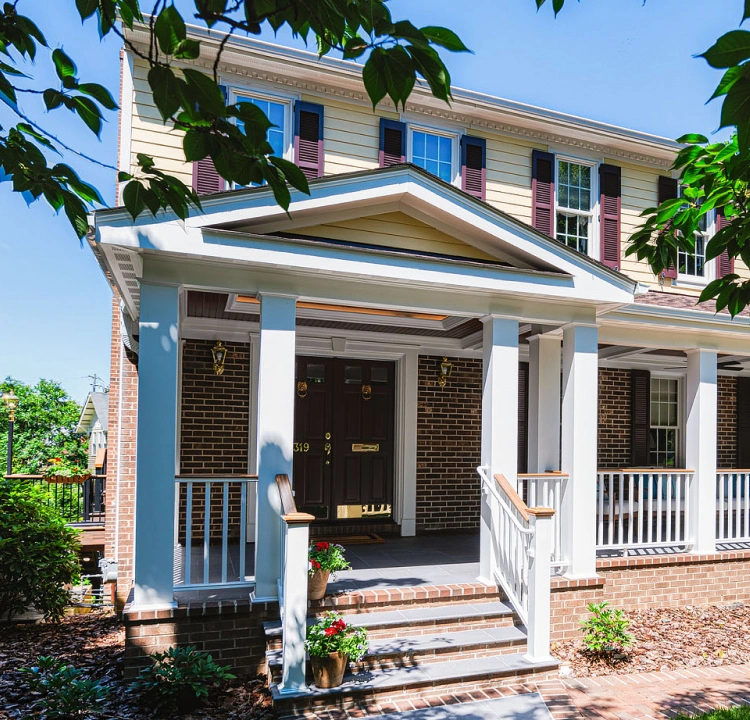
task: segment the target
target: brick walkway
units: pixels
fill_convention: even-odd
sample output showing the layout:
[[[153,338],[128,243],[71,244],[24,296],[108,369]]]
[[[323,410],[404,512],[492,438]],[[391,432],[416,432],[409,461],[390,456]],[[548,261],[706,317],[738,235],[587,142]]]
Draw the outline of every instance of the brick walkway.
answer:
[[[727,665],[719,667],[687,669],[590,678],[570,678],[562,680],[568,696],[578,711],[573,714],[565,714],[566,719],[589,718],[612,720],[659,720],[673,717],[681,713],[690,714],[704,712],[718,707],[745,704],[750,704],[750,665]]]

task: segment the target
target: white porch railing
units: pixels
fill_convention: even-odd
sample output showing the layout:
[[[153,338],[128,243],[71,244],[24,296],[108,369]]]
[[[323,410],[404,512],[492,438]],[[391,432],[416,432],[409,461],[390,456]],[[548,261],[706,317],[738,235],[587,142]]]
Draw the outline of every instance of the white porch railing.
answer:
[[[552,508],[555,512],[552,520],[553,548],[551,564],[552,568],[559,571],[568,566],[568,562],[564,559],[562,551],[561,504],[569,478],[568,473],[556,472],[549,472],[545,473],[528,473],[518,474],[518,493],[527,506]]]
[[[622,550],[676,546],[690,547],[693,542],[690,524],[690,488],[694,475],[693,470],[654,470],[653,469],[598,470],[596,511],[597,515],[597,549]]]
[[[180,476],[175,479],[175,558],[174,587],[178,590],[250,584],[254,581],[254,571],[247,573],[248,559],[254,569],[254,556],[257,485],[257,476],[216,477]]]
[[[550,641],[550,581],[553,538],[553,509],[539,507],[529,508],[504,476],[500,475],[490,478],[488,468],[479,467],[484,502],[488,502],[491,521],[491,562],[494,578],[504,591],[509,601],[527,628],[527,656],[534,660],[548,658]]]
[[[745,542],[750,541],[750,470],[743,469],[717,470],[717,488],[716,492],[717,504],[717,541],[721,542],[732,541]]]

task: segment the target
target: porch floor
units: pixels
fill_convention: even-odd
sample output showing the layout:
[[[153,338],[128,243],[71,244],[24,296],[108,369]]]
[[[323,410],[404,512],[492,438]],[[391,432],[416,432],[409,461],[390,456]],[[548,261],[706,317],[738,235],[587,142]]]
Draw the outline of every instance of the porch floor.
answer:
[[[392,587],[410,587],[428,585],[463,584],[475,583],[479,574],[479,533],[465,534],[433,534],[414,537],[387,537],[383,544],[357,545],[345,545],[346,556],[352,566],[351,570],[336,573],[335,581],[329,582],[329,592],[335,592]]]

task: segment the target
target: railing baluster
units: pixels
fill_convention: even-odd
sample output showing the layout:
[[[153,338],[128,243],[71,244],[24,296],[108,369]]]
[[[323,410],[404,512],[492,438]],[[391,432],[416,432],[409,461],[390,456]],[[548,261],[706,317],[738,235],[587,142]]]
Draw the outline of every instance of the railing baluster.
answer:
[[[229,483],[224,481],[223,486],[222,526],[222,583],[227,583],[228,554],[228,524],[229,502]]]
[[[240,537],[239,558],[238,581],[244,580],[246,567],[247,518],[248,508],[247,498],[248,484],[242,482],[240,486],[241,496],[240,519]]]
[[[746,539],[750,536],[749,526],[750,520],[750,489],[748,481],[748,476],[745,472],[740,474],[744,497],[744,523],[742,537]]]
[[[193,491],[193,482],[188,480],[187,484],[186,507],[186,523],[185,546],[185,585],[191,585],[192,536],[192,513]]]
[[[210,581],[209,571],[210,571],[209,563],[210,549],[210,516],[211,492],[210,481],[204,481],[204,499],[205,503],[204,510],[204,533],[203,556],[203,583],[207,585]]]

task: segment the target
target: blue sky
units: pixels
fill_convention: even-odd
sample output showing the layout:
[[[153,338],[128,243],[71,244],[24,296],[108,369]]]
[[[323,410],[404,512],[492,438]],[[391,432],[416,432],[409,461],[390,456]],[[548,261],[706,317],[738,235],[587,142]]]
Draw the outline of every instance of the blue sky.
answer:
[[[440,24],[456,30],[475,54],[446,56],[455,85],[673,138],[689,130],[709,133],[716,130],[719,104],[704,105],[720,76],[694,55],[706,49],[720,34],[737,27],[741,16],[742,0],[593,0],[569,1],[556,20],[549,6],[536,13],[534,0],[391,0],[393,17],[409,19],[417,25]],[[30,383],[42,377],[58,380],[79,402],[85,398],[91,373],[109,378],[110,290],[88,247],[81,247],[66,221],[38,202],[29,207],[0,183],[0,377],[11,376]],[[18,10],[36,19],[52,47],[62,47],[77,61],[82,79],[107,85],[117,98],[119,71],[117,38],[100,43],[93,24],[76,21],[73,0],[55,3],[57,12],[50,13],[51,0],[20,0]],[[23,106],[40,124],[108,165],[116,163],[117,117],[111,112],[100,141],[63,109],[46,115],[33,100]],[[69,158],[82,175],[97,186],[107,202],[114,201],[114,171]],[[33,71],[51,83],[55,82],[47,57],[40,59]],[[14,121],[7,110],[0,109],[0,126]],[[471,14],[456,13],[456,7],[471,8]],[[280,35],[279,42],[295,43],[288,35]]]

